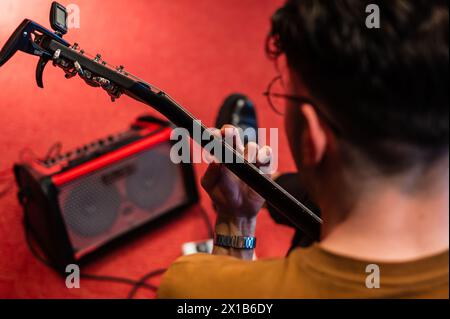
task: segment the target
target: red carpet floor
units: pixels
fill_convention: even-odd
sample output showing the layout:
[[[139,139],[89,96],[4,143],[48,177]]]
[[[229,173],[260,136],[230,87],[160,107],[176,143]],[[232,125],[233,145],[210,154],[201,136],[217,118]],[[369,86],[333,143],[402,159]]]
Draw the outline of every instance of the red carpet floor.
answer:
[[[219,106],[226,95],[233,92],[242,92],[249,95],[257,104],[260,127],[282,127],[282,120],[272,112],[261,94],[275,73],[275,69],[264,53],[264,39],[269,27],[269,18],[281,1],[257,0],[234,0],[220,1],[198,0],[109,0],[60,1],[65,4],[76,3],[81,9],[80,29],[72,29],[66,37],[71,42],[78,42],[87,52],[100,53],[108,62],[125,65],[127,70],[163,88],[208,125],[212,125]],[[65,80],[62,71],[49,66],[44,75],[45,89],[39,89],[33,80],[37,58],[19,53],[6,65],[0,69],[0,170],[11,168],[22,148],[29,147],[42,156],[55,141],[62,141],[65,150],[125,128],[134,117],[150,109],[124,96],[113,105],[101,90],[88,87],[79,79]],[[81,289],[66,289],[63,279],[34,259],[26,246],[21,222],[22,212],[16,199],[15,185],[0,201],[0,298],[123,298],[131,287],[121,284],[81,280]],[[201,190],[201,203],[173,220],[122,246],[83,268],[82,272],[121,276],[136,279],[152,269],[166,267],[180,255],[181,244],[187,241],[205,239],[207,232],[198,210],[204,208],[212,219],[214,215],[208,196]],[[0,47],[4,44],[16,26],[26,17],[48,26],[48,12],[51,0],[0,0]],[[276,224],[264,212],[260,215],[257,234],[259,242],[257,253],[260,259],[286,255],[292,231]],[[280,130],[280,171],[292,170],[293,166],[282,129]],[[142,289],[136,297],[151,298],[154,294]],[[197,176],[201,176],[207,166],[199,163],[196,167]],[[155,278],[149,282],[157,284],[160,278]]]

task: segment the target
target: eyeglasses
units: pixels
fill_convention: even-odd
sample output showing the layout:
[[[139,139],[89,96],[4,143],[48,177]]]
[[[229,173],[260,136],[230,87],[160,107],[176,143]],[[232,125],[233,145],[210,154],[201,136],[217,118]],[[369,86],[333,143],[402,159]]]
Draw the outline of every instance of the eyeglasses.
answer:
[[[298,105],[309,104],[314,107],[317,113],[328,125],[337,135],[341,135],[341,129],[322,112],[316,105],[312,100],[306,97],[296,95],[284,94],[285,90],[281,74],[272,79],[269,83],[267,89],[263,94],[263,95],[267,97],[268,103],[274,112],[282,116],[284,115],[284,111],[285,100],[288,100]]]

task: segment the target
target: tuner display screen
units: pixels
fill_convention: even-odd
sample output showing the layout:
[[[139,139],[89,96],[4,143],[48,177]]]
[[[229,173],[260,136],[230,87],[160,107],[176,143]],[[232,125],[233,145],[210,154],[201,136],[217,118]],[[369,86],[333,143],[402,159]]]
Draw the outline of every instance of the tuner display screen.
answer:
[[[56,13],[56,23],[60,25],[65,27],[66,25],[66,12],[60,8],[57,8]]]

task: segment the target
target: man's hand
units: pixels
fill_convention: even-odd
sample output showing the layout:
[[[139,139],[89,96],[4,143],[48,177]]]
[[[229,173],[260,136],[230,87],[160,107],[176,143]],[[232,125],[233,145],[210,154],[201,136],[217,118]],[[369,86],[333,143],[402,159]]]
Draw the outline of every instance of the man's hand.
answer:
[[[264,199],[244,183],[223,165],[216,160],[211,163],[202,179],[201,183],[203,187],[208,193],[212,200],[215,208],[218,214],[216,225],[216,233],[225,235],[236,236],[254,236],[257,215],[264,203]],[[271,148],[267,146],[259,147],[256,143],[250,142],[244,147],[239,136],[239,131],[234,127],[230,125],[224,125],[221,130],[217,130],[215,134],[219,135],[226,139],[231,136],[233,138],[232,142],[239,153],[243,154],[246,159],[257,166],[264,172],[268,173],[268,169],[272,158],[272,152]],[[213,253],[232,255],[246,259],[253,256],[253,252],[238,251],[231,249],[227,249],[216,246]]]
[[[251,218],[255,217],[263,205],[264,201],[259,195],[237,177],[222,164],[214,160],[209,166],[201,182],[203,188],[207,191],[213,202],[216,210],[218,214],[233,217],[240,217]],[[216,134],[223,137],[234,135],[233,142],[238,152],[244,155],[247,160],[257,166],[264,172],[269,166],[272,155],[271,147],[267,146],[259,147],[256,143],[252,142],[248,143],[244,149],[244,147],[239,136],[239,131],[234,127],[230,125],[224,125],[221,130],[217,130]]]

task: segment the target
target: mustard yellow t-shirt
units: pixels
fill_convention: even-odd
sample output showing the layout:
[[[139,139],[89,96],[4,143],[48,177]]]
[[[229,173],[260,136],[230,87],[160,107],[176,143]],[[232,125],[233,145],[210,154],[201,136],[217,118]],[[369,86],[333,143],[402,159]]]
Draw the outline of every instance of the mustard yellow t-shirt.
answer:
[[[297,248],[286,258],[245,261],[231,257],[200,254],[181,257],[166,272],[158,292],[158,298],[449,298],[449,260],[448,250],[441,254],[405,263],[381,263],[358,260],[337,255],[326,251],[316,244],[308,248]]]

